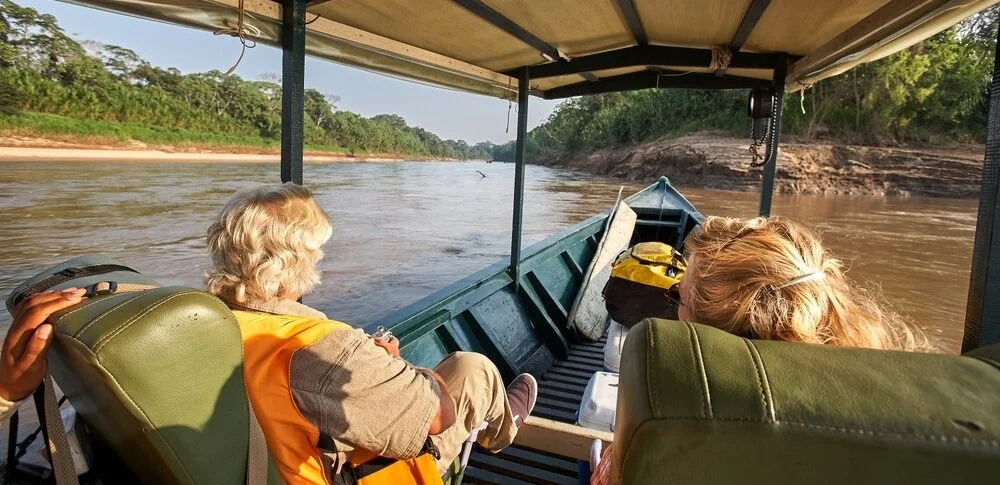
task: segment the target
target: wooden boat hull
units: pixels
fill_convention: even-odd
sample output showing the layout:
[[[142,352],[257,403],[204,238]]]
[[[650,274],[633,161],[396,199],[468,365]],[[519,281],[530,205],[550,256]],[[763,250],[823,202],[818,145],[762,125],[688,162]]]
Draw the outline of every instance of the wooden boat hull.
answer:
[[[507,380],[524,371],[540,375],[553,366],[557,360],[569,358],[572,337],[566,329],[567,315],[583,281],[584,272],[595,254],[609,214],[610,209],[525,249],[522,254],[520,285],[516,291],[507,260],[498,262],[373,323],[367,331],[381,325],[390,329],[401,340],[403,357],[417,365],[432,366],[450,352],[461,350],[479,352],[489,356]],[[679,248],[686,234],[702,220],[701,214],[664,178],[625,200],[639,214],[632,242],[660,240]]]

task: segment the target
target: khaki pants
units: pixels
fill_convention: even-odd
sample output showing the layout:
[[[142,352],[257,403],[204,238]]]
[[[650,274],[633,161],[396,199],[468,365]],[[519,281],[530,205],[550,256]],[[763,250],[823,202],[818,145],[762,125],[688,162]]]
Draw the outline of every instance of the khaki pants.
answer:
[[[485,420],[488,424],[487,428],[479,433],[477,440],[479,445],[491,451],[497,452],[511,444],[517,432],[517,428],[513,420],[513,414],[507,399],[505,387],[499,372],[493,363],[482,354],[467,352],[457,352],[448,356],[435,367],[434,371],[441,376],[446,384],[447,391],[456,403],[456,423],[439,435],[431,437],[441,456],[438,462],[439,473],[443,474],[460,454],[462,446],[471,435],[471,430],[481,425]]]

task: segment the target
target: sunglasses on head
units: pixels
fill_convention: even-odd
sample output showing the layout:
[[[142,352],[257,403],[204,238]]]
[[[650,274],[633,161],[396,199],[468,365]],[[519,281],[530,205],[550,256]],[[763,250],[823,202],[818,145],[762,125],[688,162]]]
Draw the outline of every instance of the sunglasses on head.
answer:
[[[674,283],[664,294],[665,298],[669,301],[679,306],[683,305],[680,298],[679,283]]]

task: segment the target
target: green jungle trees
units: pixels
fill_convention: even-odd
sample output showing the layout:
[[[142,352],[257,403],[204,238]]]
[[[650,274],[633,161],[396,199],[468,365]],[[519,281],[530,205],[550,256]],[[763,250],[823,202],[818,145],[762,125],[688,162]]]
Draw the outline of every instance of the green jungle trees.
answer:
[[[999,8],[992,7],[945,31],[901,52],[822,81],[801,93],[786,94],[784,102],[783,133],[803,142],[817,141],[875,145],[914,144],[952,142],[982,142],[985,138],[988,86],[991,78]],[[530,158],[566,159],[602,148],[633,145],[663,137],[671,137],[708,129],[749,138],[750,123],[745,113],[746,93],[742,91],[644,90],[624,93],[612,93],[566,100],[555,109],[546,122],[530,131],[526,146]],[[513,142],[494,149],[495,158],[513,160]]]
[[[128,48],[72,39],[60,27],[54,17],[20,6],[11,0],[0,0],[0,129],[49,134],[104,136],[164,143],[204,143],[273,146],[280,140],[280,80],[273,74],[255,82],[215,71],[189,74],[153,66]],[[902,52],[823,81],[802,92],[786,95],[782,132],[798,140],[883,145],[914,143],[975,142],[984,140],[998,7],[993,7]],[[529,160],[539,157],[566,159],[601,148],[624,146],[708,129],[748,137],[749,121],[745,115],[746,93],[739,91],[647,90],[570,99],[558,105],[546,121],[529,132],[527,143]],[[386,114],[368,118],[336,108],[338,97],[311,89],[305,92],[305,141],[310,147],[355,152],[469,159],[513,160],[513,142],[501,145],[445,140],[422,128],[409,126],[401,116]]]
[[[267,80],[253,81],[216,72],[184,74],[173,68],[163,69],[152,65],[127,48],[90,41],[78,42],[65,33],[53,16],[42,14],[8,0],[0,0],[0,117],[0,128],[26,130],[39,134],[106,136],[158,143],[206,143],[273,146],[280,140],[280,79],[269,75]],[[489,142],[470,146],[465,141],[446,140],[420,127],[411,127],[397,115],[380,115],[370,118],[336,108],[337,97],[310,89],[305,92],[305,143],[312,147],[368,153],[466,159],[483,159],[491,157]]]

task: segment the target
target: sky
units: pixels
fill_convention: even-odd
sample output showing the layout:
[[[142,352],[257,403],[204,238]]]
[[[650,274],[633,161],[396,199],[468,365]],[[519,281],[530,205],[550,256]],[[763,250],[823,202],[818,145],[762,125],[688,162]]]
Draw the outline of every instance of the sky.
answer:
[[[427,86],[384,76],[314,58],[307,58],[305,85],[324,93],[339,96],[338,108],[355,112],[367,117],[385,113],[399,114],[412,126],[420,126],[446,139],[462,139],[472,144],[482,141],[501,143],[514,139],[516,115],[512,108],[508,127],[508,102],[500,99]],[[48,0],[14,0],[20,4],[55,16],[65,31],[79,40],[92,40],[129,48],[154,65],[163,68],[174,67],[186,73],[228,69],[238,58],[241,47],[237,39],[208,32],[114,14],[90,8]],[[279,74],[281,70],[281,50],[269,46],[259,45],[247,52],[235,73],[243,78],[255,80],[266,74]],[[544,121],[559,102],[532,97],[529,103],[529,130]]]

